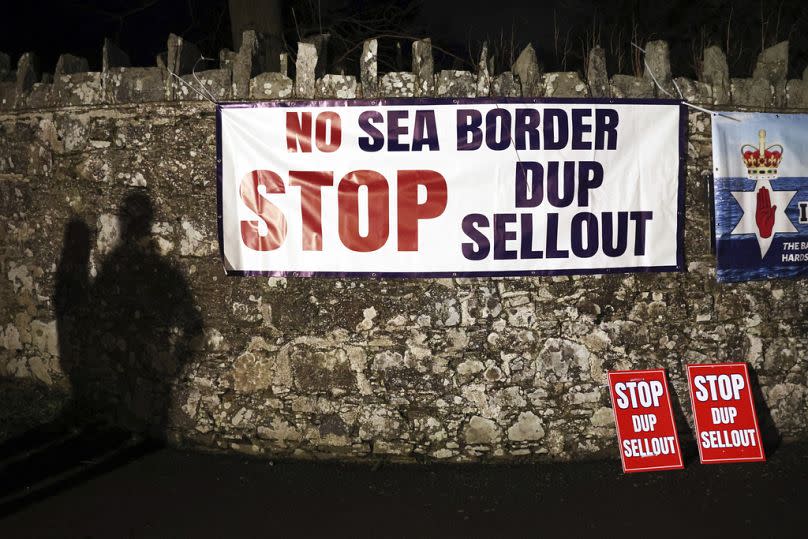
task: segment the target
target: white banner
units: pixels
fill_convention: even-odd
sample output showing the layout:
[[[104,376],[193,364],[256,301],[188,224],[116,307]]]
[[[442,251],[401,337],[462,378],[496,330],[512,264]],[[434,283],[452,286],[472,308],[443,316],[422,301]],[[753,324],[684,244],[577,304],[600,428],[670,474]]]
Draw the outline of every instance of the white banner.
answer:
[[[682,270],[684,122],[687,116],[675,102],[614,100],[435,99],[413,100],[288,102],[224,104],[217,108],[219,187],[219,239],[226,270],[230,274],[427,276],[560,274]]]

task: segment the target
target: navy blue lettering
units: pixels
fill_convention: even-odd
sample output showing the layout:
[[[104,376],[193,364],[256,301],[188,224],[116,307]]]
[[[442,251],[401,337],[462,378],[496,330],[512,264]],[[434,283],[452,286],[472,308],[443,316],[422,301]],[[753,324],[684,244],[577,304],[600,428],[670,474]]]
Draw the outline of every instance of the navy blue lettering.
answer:
[[[646,221],[653,219],[653,212],[649,211],[641,211],[639,212],[630,212],[630,219],[636,222],[635,231],[635,245],[634,252],[635,256],[641,256],[645,254],[646,234]]]
[[[490,225],[487,217],[481,214],[470,214],[463,218],[462,227],[464,233],[475,243],[462,243],[462,252],[464,257],[469,260],[481,260],[486,258],[490,251],[490,243],[486,236],[475,227],[486,228]]]
[[[387,112],[388,130],[388,151],[408,151],[409,148],[407,144],[399,142],[399,137],[403,135],[407,135],[408,129],[406,125],[403,126],[399,123],[401,119],[407,118],[408,113],[404,110],[391,110]]]
[[[617,126],[619,122],[619,117],[617,111],[613,109],[596,109],[595,114],[595,149],[599,150],[604,149],[614,150],[617,146]]]
[[[547,108],[544,113],[544,149],[551,150],[563,149],[567,146],[569,138],[569,132],[567,115],[565,111],[561,109]]]
[[[599,162],[593,161],[580,161],[578,169],[578,203],[579,207],[585,207],[589,205],[589,190],[602,186],[604,175],[603,167]]]
[[[542,165],[536,162],[516,162],[515,187],[515,207],[522,208],[537,207],[543,201],[543,179],[544,173]],[[528,194],[528,174],[530,177],[530,194]]]
[[[591,149],[592,145],[591,140],[584,141],[584,134],[589,134],[592,130],[592,125],[584,123],[584,118],[590,118],[592,115],[592,109],[572,109],[572,150],[586,150]]]
[[[479,110],[472,109],[461,109],[457,111],[457,149],[460,151],[467,151],[479,149],[482,143],[482,132],[480,128],[482,124],[482,116]],[[471,140],[469,140],[468,134],[471,134]]]
[[[548,258],[568,258],[569,255],[568,250],[559,250],[557,246],[558,244],[558,219],[559,215],[556,213],[547,213],[547,233],[546,256]]]
[[[540,120],[540,112],[536,109],[517,109],[515,116],[514,136],[515,146],[517,150],[522,150],[529,149],[534,150],[540,148],[540,134],[539,130]],[[530,141],[526,144],[526,138]]]
[[[489,111],[486,115],[486,144],[490,149],[498,151],[506,149],[510,146],[511,119],[510,114],[506,109],[494,108]],[[496,127],[499,119],[499,129]]]
[[[435,116],[433,110],[416,110],[413,132],[413,136],[412,151],[421,151],[425,145],[431,151],[439,151],[439,146]]]
[[[359,137],[358,141],[360,148],[364,151],[374,152],[382,149],[384,145],[384,138],[382,132],[370,123],[376,123],[383,122],[383,118],[380,112],[374,111],[365,111],[360,114],[359,121],[359,127],[370,137]]]
[[[621,211],[617,213],[617,230],[616,245],[613,243],[615,240],[613,218],[615,212],[603,212],[601,217],[602,223],[602,236],[603,252],[610,257],[618,257],[625,253],[627,245],[628,212]]]
[[[517,251],[513,250],[507,250],[507,241],[516,239],[516,232],[507,230],[507,223],[516,223],[516,214],[494,214],[494,259],[498,260],[517,259]]]
[[[542,258],[543,254],[541,250],[533,250],[532,246],[533,240],[533,215],[528,213],[520,215],[521,235],[521,240],[520,259],[535,259]]]
[[[571,248],[574,255],[580,258],[587,258],[591,257],[597,252],[599,244],[598,237],[598,224],[596,216],[589,212],[582,212],[575,215],[572,220],[571,227]],[[584,224],[586,227],[586,246],[584,246],[583,238]]]
[[[565,161],[563,168],[564,179],[563,182],[563,197],[560,192],[559,175],[560,162],[555,161],[547,163],[547,198],[550,204],[558,208],[566,207],[571,204],[575,196],[574,186],[575,182],[574,174],[575,170],[575,161]]]

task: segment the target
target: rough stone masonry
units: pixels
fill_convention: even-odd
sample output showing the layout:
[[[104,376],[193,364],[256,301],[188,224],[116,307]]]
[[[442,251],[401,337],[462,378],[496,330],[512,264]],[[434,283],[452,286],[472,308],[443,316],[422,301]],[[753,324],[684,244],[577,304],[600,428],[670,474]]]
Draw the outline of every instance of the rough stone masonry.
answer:
[[[0,123],[0,377],[34,379],[67,396],[71,386],[60,361],[53,297],[65,226],[76,215],[91,225],[90,271],[93,275],[119,241],[122,226],[116,212],[122,198],[133,186],[147,189],[156,209],[151,231],[160,252],[186,278],[204,327],[188,362],[171,382],[167,435],[173,444],[279,457],[434,459],[461,461],[517,457],[573,459],[616,454],[615,433],[605,376],[607,369],[666,368],[672,384],[681,431],[691,423],[684,364],[705,361],[748,361],[754,370],[775,427],[785,439],[808,439],[808,284],[800,279],[717,285],[710,236],[710,115],[693,110],[689,116],[686,198],[686,272],[552,277],[384,280],[372,279],[225,277],[217,246],[214,107],[176,78],[189,82],[197,48],[173,35],[155,67],[130,67],[127,56],[111,43],[104,44],[103,72],[87,72],[86,60],[64,56],[51,82],[42,82],[32,54],[22,56],[14,73],[0,54]],[[808,108],[808,79],[786,81],[787,42],[762,52],[753,78],[730,78],[724,54],[717,48],[706,49],[700,81],[671,77],[665,42],[647,43],[645,76],[607,75],[603,49],[592,49],[585,80],[578,72],[542,73],[533,48],[526,48],[509,71],[497,73],[484,50],[477,72],[434,71],[429,40],[413,43],[414,71],[378,74],[375,41],[364,43],[359,79],[335,74],[315,78],[318,50],[314,44],[300,44],[294,80],[287,75],[288,58],[280,57],[281,72],[264,73],[254,32],[246,34],[240,51],[220,53],[221,67],[196,74],[215,99],[332,98],[442,96],[666,97],[660,87],[707,107],[784,111]],[[127,346],[101,337],[101,349]]]

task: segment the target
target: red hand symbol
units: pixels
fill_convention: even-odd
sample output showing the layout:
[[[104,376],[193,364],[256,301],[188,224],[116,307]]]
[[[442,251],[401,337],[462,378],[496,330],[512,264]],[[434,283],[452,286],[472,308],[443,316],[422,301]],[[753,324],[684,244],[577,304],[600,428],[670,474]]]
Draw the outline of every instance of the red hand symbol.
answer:
[[[772,206],[771,203],[769,192],[764,186],[757,192],[756,221],[760,234],[761,238],[768,238],[771,236],[774,223],[777,206]]]

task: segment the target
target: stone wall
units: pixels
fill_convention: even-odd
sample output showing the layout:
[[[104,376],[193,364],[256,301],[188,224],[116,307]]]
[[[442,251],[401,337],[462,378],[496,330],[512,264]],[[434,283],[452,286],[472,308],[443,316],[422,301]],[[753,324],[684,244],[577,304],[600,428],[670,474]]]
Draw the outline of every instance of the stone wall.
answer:
[[[126,55],[107,42],[103,51],[103,72],[86,72],[86,61],[64,55],[52,79],[36,74],[34,55],[23,55],[14,74],[6,57],[0,57],[0,188],[0,376],[35,379],[57,391],[70,391],[58,340],[54,296],[66,225],[78,217],[91,226],[90,274],[102,273],[122,231],[117,207],[132,188],[147,191],[156,209],[151,231],[158,253],[185,277],[204,329],[169,387],[168,438],[176,444],[275,456],[468,460],[518,457],[568,459],[617,454],[605,373],[609,369],[664,367],[670,377],[681,431],[687,433],[690,417],[684,366],[687,362],[742,360],[752,365],[774,426],[785,439],[808,439],[808,286],[805,281],[784,280],[718,285],[711,245],[709,190],[711,164],[710,115],[693,110],[689,117],[686,204],[686,272],[583,276],[393,280],[359,279],[224,277],[216,237],[215,129],[214,106],[177,81],[171,72],[188,81],[199,51],[173,35],[155,67],[129,67]],[[429,40],[413,43],[413,72],[377,74],[375,41],[365,42],[359,78],[331,74],[316,78],[317,46],[300,44],[294,81],[285,73],[289,58],[280,57],[281,73],[262,73],[257,34],[246,33],[240,52],[221,51],[220,68],[196,74],[217,99],[436,96],[664,97],[648,72],[642,77],[606,74],[603,49],[591,50],[585,77],[578,73],[542,73],[533,48],[526,48],[508,72],[496,72],[484,50],[477,72],[434,71]],[[646,45],[646,63],[661,87],[705,107],[783,110],[808,108],[808,81],[786,79],[787,43],[763,52],[752,79],[730,78],[723,52],[713,47],[704,52],[702,80],[672,79],[664,41]],[[96,354],[134,347],[91,327]],[[137,319],[140,313],[117,312],[102,298],[95,307],[101,315],[120,320]]]

